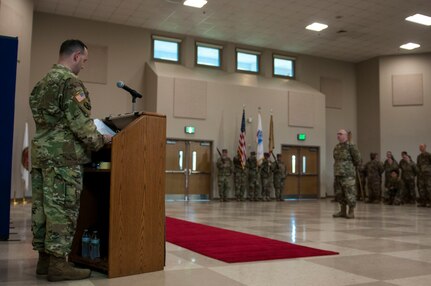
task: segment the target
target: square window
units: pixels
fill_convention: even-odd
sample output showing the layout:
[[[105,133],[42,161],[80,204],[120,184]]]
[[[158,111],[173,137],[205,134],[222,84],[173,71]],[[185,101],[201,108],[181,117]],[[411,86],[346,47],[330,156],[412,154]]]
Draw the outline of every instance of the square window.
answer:
[[[249,52],[237,51],[236,53],[237,65],[236,67],[238,71],[244,71],[254,73],[258,73],[259,71],[259,54],[257,53]]]
[[[221,67],[221,48],[208,46],[197,44],[196,48],[197,48],[196,64],[199,65],[209,66],[214,67]]]
[[[179,45],[180,45],[179,41],[178,41],[174,39],[170,40],[166,39],[161,39],[153,38],[153,59],[158,60],[177,62],[179,62]]]
[[[295,69],[294,71],[295,66],[294,64],[295,60],[292,58],[274,55],[273,58],[273,75],[276,76],[290,78],[294,78],[295,76]]]

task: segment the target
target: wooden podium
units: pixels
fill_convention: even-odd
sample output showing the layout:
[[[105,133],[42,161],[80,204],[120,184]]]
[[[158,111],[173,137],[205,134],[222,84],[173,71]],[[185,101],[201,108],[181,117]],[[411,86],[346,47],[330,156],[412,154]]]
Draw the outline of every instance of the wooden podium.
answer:
[[[81,201],[80,212],[71,252],[69,256],[70,261],[107,273],[109,278],[163,270],[165,263],[165,171],[166,117],[152,113],[141,113],[113,138],[112,145],[94,153],[92,157],[93,165],[98,162],[111,162],[111,169],[101,169],[89,167],[84,167],[83,191],[81,195]],[[97,230],[101,243],[100,248],[101,258],[96,260],[81,257],[81,239],[84,229],[88,229],[91,233]]]

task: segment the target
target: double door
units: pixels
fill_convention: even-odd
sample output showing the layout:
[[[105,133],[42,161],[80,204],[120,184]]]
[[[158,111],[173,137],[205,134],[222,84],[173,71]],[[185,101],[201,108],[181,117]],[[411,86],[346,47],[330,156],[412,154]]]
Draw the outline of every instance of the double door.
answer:
[[[166,146],[166,187],[165,192],[167,199],[180,200],[190,200],[209,199],[211,191],[211,142],[207,141],[192,141],[186,140],[168,139]]]
[[[287,169],[288,174],[285,183],[285,188],[283,192],[283,195],[289,198],[294,198],[298,199],[305,198],[319,198],[319,147],[293,146],[282,146],[282,157]]]

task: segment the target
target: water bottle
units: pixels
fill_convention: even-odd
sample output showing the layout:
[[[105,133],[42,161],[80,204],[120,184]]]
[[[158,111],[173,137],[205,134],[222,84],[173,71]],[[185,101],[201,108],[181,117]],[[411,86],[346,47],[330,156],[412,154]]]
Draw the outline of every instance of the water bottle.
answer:
[[[82,247],[81,256],[85,258],[88,258],[90,255],[90,236],[87,229],[85,229],[82,238]]]
[[[97,231],[93,231],[93,232],[90,243],[90,258],[93,260],[100,258],[100,240],[98,236],[98,232]]]

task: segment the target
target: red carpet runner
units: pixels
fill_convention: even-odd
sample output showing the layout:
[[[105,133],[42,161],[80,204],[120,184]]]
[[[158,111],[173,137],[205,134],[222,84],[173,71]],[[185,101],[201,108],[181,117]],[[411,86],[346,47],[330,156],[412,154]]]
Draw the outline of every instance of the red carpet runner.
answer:
[[[215,259],[230,263],[293,258],[339,254],[336,252],[323,250],[301,246],[289,243],[248,234],[205,225],[168,217],[166,217],[166,240],[171,243]]]

